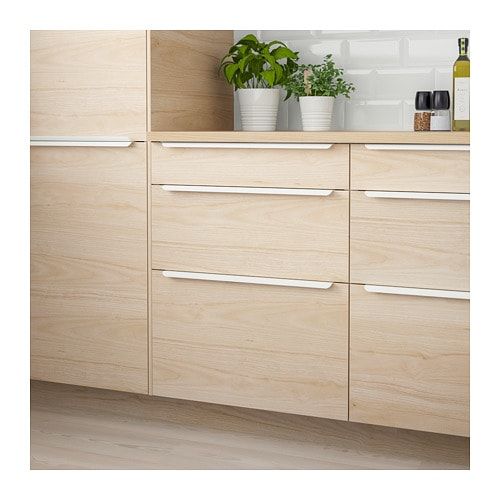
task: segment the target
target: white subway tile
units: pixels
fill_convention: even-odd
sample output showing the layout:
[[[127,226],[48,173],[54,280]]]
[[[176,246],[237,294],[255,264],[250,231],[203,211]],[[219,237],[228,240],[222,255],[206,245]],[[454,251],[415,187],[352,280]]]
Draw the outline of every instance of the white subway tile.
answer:
[[[415,103],[414,99],[412,100],[405,100],[403,103],[403,130],[411,131],[414,130],[414,123]]]
[[[265,41],[277,40],[281,41],[288,40],[310,40],[314,36],[312,30],[260,30],[260,40]]]
[[[436,68],[435,75],[435,84],[434,86],[435,90],[448,90],[451,96],[453,84],[453,72],[452,67],[445,67],[443,68]]]
[[[262,33],[258,30],[240,30],[236,31],[235,29],[234,34],[234,41],[236,42],[248,34],[252,34],[255,35],[260,41],[261,36],[260,33]]]
[[[402,101],[396,100],[387,100],[359,101],[350,99],[346,103],[346,113],[345,126],[347,130],[386,130],[390,131],[403,129],[403,122]]]
[[[433,37],[428,39],[408,39],[408,52],[406,61],[409,66],[426,66],[447,65],[452,67],[458,55],[458,47],[456,38],[445,38],[441,39]]]
[[[300,111],[299,103],[293,96],[287,101],[288,105],[288,126],[289,130],[302,130],[301,116]]]
[[[362,40],[348,40],[348,60],[345,66],[350,69],[359,68],[372,68],[395,67],[401,65],[401,51],[402,43],[400,39],[366,39]]]
[[[375,88],[374,93],[377,99],[413,99],[417,91],[422,90],[433,90],[435,82],[434,70],[431,68],[395,68],[393,69],[380,69],[375,71]]]
[[[347,99],[343,97],[340,97],[335,99],[333,111],[332,126],[332,130],[345,130],[345,115],[346,103]]]
[[[374,70],[346,70],[344,74],[344,79],[355,86],[355,90],[351,95],[357,99],[368,99],[376,97],[375,88],[375,74]]]
[[[333,59],[338,67],[344,67],[347,60],[346,41],[344,40],[290,40],[285,43],[293,50],[299,52],[300,62],[302,64],[319,64],[323,62],[325,56],[329,54],[333,54]]]

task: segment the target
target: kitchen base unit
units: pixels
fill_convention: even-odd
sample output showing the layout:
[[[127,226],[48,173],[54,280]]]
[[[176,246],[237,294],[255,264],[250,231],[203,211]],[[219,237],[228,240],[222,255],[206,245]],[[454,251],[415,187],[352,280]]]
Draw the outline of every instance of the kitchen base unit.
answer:
[[[465,292],[448,292],[389,287],[351,285],[350,320],[350,420],[359,422],[466,436],[469,434],[469,301]]]
[[[153,394],[163,396],[347,420],[348,370],[348,286],[344,284],[287,280],[272,280],[244,277],[153,271]]]

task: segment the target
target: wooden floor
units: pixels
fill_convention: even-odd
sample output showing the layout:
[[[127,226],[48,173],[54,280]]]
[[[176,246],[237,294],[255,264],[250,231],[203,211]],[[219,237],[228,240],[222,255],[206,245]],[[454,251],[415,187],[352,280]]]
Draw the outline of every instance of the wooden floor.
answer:
[[[170,399],[154,398],[123,393],[32,381],[31,434],[31,469],[463,469],[469,467],[469,440],[464,438],[282,414]]]

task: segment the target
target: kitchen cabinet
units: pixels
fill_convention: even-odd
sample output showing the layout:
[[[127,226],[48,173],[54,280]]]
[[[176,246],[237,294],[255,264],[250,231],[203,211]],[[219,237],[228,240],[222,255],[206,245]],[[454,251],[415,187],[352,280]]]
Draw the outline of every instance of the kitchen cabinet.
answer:
[[[466,145],[454,144],[353,144],[351,148],[351,190],[373,190],[435,192],[469,193],[469,168],[470,154]]]
[[[34,31],[31,37],[31,262],[31,377],[42,380],[443,433],[468,436],[469,384],[469,137],[468,133],[315,132],[233,133],[232,89],[216,76],[217,63],[233,39],[229,31]],[[187,83],[185,70],[194,75]]]
[[[46,30],[31,32],[31,136],[124,136],[144,141],[147,123],[146,104],[146,31],[125,31],[73,30],[67,31]]]
[[[348,282],[348,233],[349,193],[344,191],[320,190],[304,190],[299,194],[287,194],[287,190],[274,189],[253,190],[228,188],[228,192],[210,188],[195,186],[162,185],[152,187],[152,263],[154,269],[191,271],[344,282]],[[190,191],[177,191],[183,187]]]
[[[302,283],[300,288],[293,280],[281,280],[281,285],[260,284],[263,280],[256,279],[245,282],[222,282],[220,275],[205,276],[196,275],[190,279],[174,278],[154,270],[152,295],[153,309],[153,391],[155,395],[241,406],[347,420],[348,301],[348,285],[325,283],[325,289],[312,288],[316,283]]]
[[[152,142],[152,183],[157,184],[172,184],[222,186],[329,189],[349,190],[349,144],[292,144],[294,148],[287,147],[287,144],[275,144],[271,143],[257,144],[238,143],[234,144],[223,143],[218,146],[210,143]]]
[[[109,145],[47,146],[40,142],[31,148],[31,375],[34,379],[142,393],[148,392],[147,270],[147,238],[146,145],[140,142],[125,147],[120,143]]]
[[[381,191],[357,192],[352,191],[351,196],[351,228],[350,239],[351,261],[351,279],[352,283],[375,284],[455,290],[469,290],[469,194],[452,194],[444,193],[437,196],[432,193]]]
[[[469,432],[469,302],[465,293],[442,295],[427,291],[427,295],[418,295],[422,291],[384,287],[366,287],[359,285],[351,285],[350,312],[350,420],[359,422],[466,436]],[[400,292],[416,294],[405,296]]]

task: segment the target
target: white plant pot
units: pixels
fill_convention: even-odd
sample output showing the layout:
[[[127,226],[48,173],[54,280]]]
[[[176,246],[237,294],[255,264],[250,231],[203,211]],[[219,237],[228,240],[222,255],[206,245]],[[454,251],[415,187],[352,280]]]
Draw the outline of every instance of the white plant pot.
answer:
[[[305,96],[299,98],[303,129],[305,131],[327,131],[331,129],[331,124],[333,111],[334,97],[322,96]]]
[[[238,89],[237,91],[240,107],[242,126],[243,131],[276,131],[278,109],[280,98],[280,89],[273,89],[257,88],[255,89]]]

